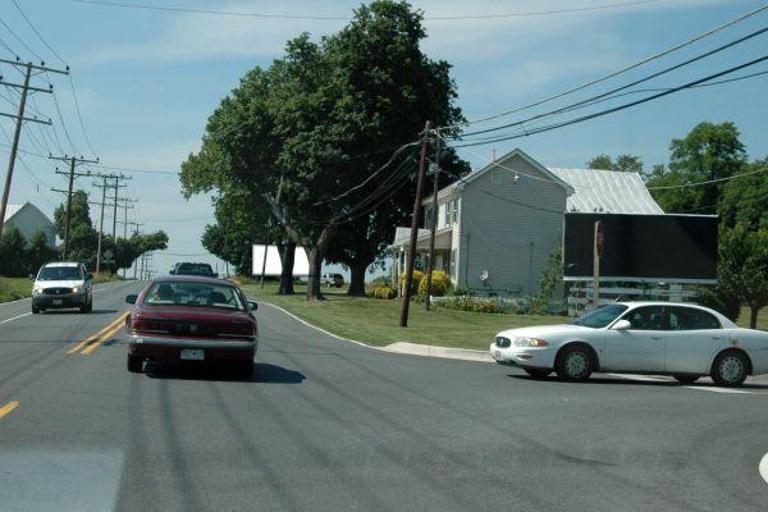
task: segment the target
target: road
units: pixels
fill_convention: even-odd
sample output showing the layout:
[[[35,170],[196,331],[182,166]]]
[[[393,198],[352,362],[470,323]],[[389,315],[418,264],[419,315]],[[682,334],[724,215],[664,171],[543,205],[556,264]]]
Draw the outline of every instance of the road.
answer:
[[[140,283],[104,286],[95,296],[93,314],[66,313],[22,316],[29,310],[29,301],[0,305],[0,507],[4,511],[77,511],[312,510],[547,511],[763,511],[768,501],[768,485],[757,470],[768,449],[768,383],[756,379],[740,393],[724,393],[710,385],[686,387],[663,381],[599,375],[586,385],[530,380],[520,372],[496,365],[391,354],[329,338],[264,304],[258,311],[261,339],[256,372],[249,381],[239,381],[225,373],[184,369],[158,369],[147,376],[126,373],[123,331],[109,332],[83,345],[83,340],[117,320],[126,309],[124,294],[138,291]]]

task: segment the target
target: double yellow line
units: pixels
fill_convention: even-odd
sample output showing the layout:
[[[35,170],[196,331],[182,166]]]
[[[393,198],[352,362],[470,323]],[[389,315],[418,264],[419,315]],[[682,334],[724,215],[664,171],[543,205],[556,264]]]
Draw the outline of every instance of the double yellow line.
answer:
[[[87,337],[72,348],[67,351],[68,355],[79,353],[82,355],[89,355],[118,332],[124,325],[125,319],[129,314],[129,312],[122,314],[112,322],[97,332]]]
[[[0,418],[2,418],[8,414],[12,411],[19,405],[19,401],[12,401],[1,407],[0,408]]]

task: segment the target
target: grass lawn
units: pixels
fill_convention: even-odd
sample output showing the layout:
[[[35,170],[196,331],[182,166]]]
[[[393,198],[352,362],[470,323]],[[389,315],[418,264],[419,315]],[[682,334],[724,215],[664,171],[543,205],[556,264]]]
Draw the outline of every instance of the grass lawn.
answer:
[[[31,296],[32,286],[32,281],[26,277],[11,278],[5,277],[0,277],[0,302],[7,302]]]
[[[762,308],[758,313],[756,329],[768,330],[768,308]],[[750,319],[750,309],[747,307],[742,307],[740,315],[738,320],[736,323],[741,327],[748,328]]]
[[[263,290],[256,284],[242,284],[243,290],[250,296],[282,307],[299,317],[321,328],[340,336],[378,346],[382,346],[401,341],[423,344],[486,350],[496,332],[506,329],[531,325],[554,324],[568,321],[566,317],[509,315],[471,313],[439,308],[427,313],[422,304],[411,303],[408,328],[399,328],[401,301],[346,296],[344,290],[324,290],[326,301],[307,302],[305,296],[306,286],[296,285],[296,296],[280,296],[276,294],[277,284],[269,281]]]

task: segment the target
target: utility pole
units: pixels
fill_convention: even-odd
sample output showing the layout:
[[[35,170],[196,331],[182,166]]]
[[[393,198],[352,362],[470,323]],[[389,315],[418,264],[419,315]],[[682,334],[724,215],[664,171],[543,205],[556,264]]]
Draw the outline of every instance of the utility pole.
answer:
[[[128,180],[132,178],[121,175],[114,176],[115,181],[114,185],[113,224],[113,238],[114,248],[115,270],[117,267],[117,252],[118,254],[117,245],[116,231],[117,223],[118,194],[119,188],[123,188],[127,187],[127,184],[120,185],[120,180]]]
[[[138,224],[134,222],[130,223],[128,221],[128,209],[134,209],[133,203],[137,203],[139,201],[126,198],[121,198],[118,200],[122,202],[119,208],[123,209],[123,221],[117,221],[117,223],[123,225],[123,239],[127,241],[128,239],[128,228],[129,224]],[[123,268],[123,278],[127,278],[127,268]]]
[[[0,85],[21,89],[21,96],[17,114],[11,114],[0,112],[0,116],[15,119],[16,123],[3,192],[0,202],[0,237],[2,236],[3,226],[12,180],[21,132],[24,121],[49,125],[53,123],[49,120],[42,120],[35,117],[24,117],[29,92],[35,92],[52,93],[52,86],[46,89],[31,86],[30,81],[33,71],[48,71],[61,74],[69,74],[69,69],[61,70],[45,67],[43,62],[39,65],[34,65],[30,62],[25,63],[0,58],[0,63],[10,64],[16,66],[21,66],[25,68],[23,85],[4,81],[0,76]]]
[[[103,230],[105,207],[110,206],[114,206],[113,233],[113,241],[115,241],[116,229],[116,222],[117,202],[110,204],[106,204],[106,195],[107,189],[115,188],[117,193],[117,188],[122,188],[127,185],[119,186],[119,180],[124,180],[129,178],[121,174],[104,174],[97,176],[102,178],[102,183],[94,182],[92,186],[102,189],[102,199],[100,203],[92,203],[101,207],[99,230],[98,241],[97,246],[96,273],[99,273],[101,268],[101,253],[103,234]],[[115,184],[110,184],[108,180],[115,180]]]
[[[431,122],[427,121],[425,127],[422,140],[419,171],[412,220],[412,225],[410,241],[410,247],[407,259],[405,287],[400,319],[400,327],[407,327],[410,300],[413,274],[419,222],[419,216],[421,205],[421,200],[425,171],[426,155]]]
[[[56,170],[56,174],[68,175],[67,205],[63,252],[62,257],[65,261],[68,255],[72,210],[72,201],[73,185],[75,177],[91,177],[95,176],[91,172],[83,173],[75,173],[76,166],[83,163],[98,163],[100,159],[89,160],[82,157],[78,158],[66,155],[62,156],[57,156],[49,155],[49,159],[70,162],[70,169],[68,173]],[[61,192],[62,191],[52,189],[52,190]]]
[[[435,253],[435,247],[436,227],[438,219],[438,199],[439,185],[440,163],[440,139],[439,130],[435,130],[435,152],[434,163],[435,167],[434,172],[433,198],[432,202],[430,243],[429,250],[429,255],[426,279],[427,279],[425,306],[427,311],[430,311],[431,301],[431,296],[432,274],[434,269]]]

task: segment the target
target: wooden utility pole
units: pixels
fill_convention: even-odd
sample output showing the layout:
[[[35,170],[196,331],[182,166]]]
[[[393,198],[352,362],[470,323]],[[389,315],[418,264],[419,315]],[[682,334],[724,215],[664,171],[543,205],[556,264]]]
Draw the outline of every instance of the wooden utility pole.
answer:
[[[76,166],[83,163],[98,163],[100,159],[89,160],[82,157],[78,158],[66,155],[62,156],[57,156],[49,155],[49,159],[54,160],[65,161],[70,163],[70,168],[69,172],[64,172],[56,170],[56,174],[68,175],[67,205],[64,238],[64,244],[62,253],[62,257],[65,261],[68,255],[72,212],[72,199],[74,179],[77,177],[91,177],[95,176],[91,172],[83,173],[75,173]],[[62,191],[53,189],[52,190],[61,192]]]
[[[411,288],[412,283],[419,222],[419,215],[421,207],[421,199],[425,172],[426,156],[429,133],[431,128],[431,122],[427,120],[423,135],[419,170],[417,182],[416,194],[413,211],[409,253],[407,255],[405,287],[400,319],[400,327],[407,327],[409,311],[409,305],[412,293]]]
[[[101,252],[103,232],[104,213],[106,197],[106,191],[110,186],[106,183],[110,176],[102,176],[103,184],[94,183],[94,186],[102,189],[102,199],[100,204],[101,208],[99,228],[96,259],[96,266],[95,271],[98,275],[100,271],[101,263]]]
[[[427,280],[425,306],[427,311],[430,311],[431,301],[431,296],[432,274],[434,269],[435,253],[435,247],[436,227],[438,219],[438,198],[439,186],[440,164],[440,138],[439,131],[435,129],[435,138],[434,177],[431,226],[429,256],[426,279]]]
[[[3,192],[0,202],[0,238],[2,235],[3,227],[12,180],[21,132],[24,121],[49,125],[53,123],[49,120],[42,120],[35,117],[24,117],[27,99],[29,92],[35,92],[52,93],[52,85],[48,88],[40,88],[31,86],[30,81],[33,71],[48,71],[63,74],[69,74],[69,69],[61,70],[45,67],[41,62],[41,65],[34,65],[30,62],[26,63],[4,59],[0,59],[0,63],[24,67],[24,84],[19,84],[7,82],[0,77],[0,85],[21,89],[21,95],[17,115],[0,112],[0,116],[15,119],[16,123]]]

